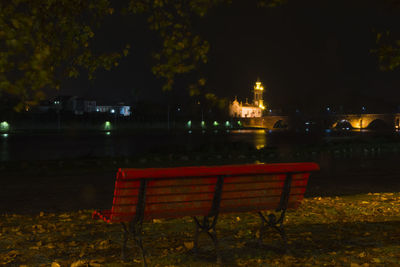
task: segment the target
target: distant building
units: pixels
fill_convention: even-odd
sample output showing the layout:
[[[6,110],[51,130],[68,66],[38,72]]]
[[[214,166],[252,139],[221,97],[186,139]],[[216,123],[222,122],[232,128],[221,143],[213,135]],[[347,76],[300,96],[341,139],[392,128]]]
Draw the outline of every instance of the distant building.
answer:
[[[229,108],[229,112],[231,117],[245,118],[249,118],[262,117],[263,111],[265,108],[264,104],[263,95],[264,88],[262,84],[258,79],[254,87],[254,94],[253,103],[249,104],[246,98],[246,103],[239,102],[235,97],[235,100],[230,104]]]
[[[97,104],[96,106],[96,101],[92,101],[86,100],[84,102],[84,111],[85,113],[89,113],[96,112]]]
[[[47,112],[51,110],[68,112],[77,115],[82,115],[86,113],[105,113],[114,114],[120,116],[132,116],[131,107],[123,103],[119,103],[114,105],[97,105],[97,102],[93,100],[87,100],[81,97],[64,95],[62,96],[57,96],[49,100],[45,101],[36,107],[35,106],[35,111],[41,113]]]
[[[96,112],[103,113],[107,113],[114,114],[122,116],[131,116],[131,107],[129,106],[123,104],[125,103],[119,103],[116,105],[100,105],[96,106]]]

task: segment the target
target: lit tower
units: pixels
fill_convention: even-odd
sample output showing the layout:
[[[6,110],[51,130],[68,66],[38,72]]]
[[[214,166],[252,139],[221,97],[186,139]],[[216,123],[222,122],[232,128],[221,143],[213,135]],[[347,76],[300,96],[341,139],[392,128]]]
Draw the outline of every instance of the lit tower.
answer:
[[[258,79],[254,87],[254,105],[259,107],[264,110],[265,108],[263,100],[263,94],[264,88],[262,84]]]

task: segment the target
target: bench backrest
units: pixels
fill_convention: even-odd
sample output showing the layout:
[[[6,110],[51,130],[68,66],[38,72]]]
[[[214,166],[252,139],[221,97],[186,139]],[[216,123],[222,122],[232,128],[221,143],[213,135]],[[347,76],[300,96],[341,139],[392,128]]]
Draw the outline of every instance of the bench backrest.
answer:
[[[142,216],[145,220],[157,218],[168,218],[189,216],[212,215],[218,209],[219,213],[279,209],[282,204],[282,192],[290,188],[290,194],[288,200],[288,208],[294,208],[298,206],[304,195],[310,172],[319,169],[318,165],[314,163],[286,163],[282,164],[266,164],[236,165],[201,167],[159,168],[141,169],[120,169],[117,174],[112,211],[110,221],[126,221],[131,219],[135,216]]]

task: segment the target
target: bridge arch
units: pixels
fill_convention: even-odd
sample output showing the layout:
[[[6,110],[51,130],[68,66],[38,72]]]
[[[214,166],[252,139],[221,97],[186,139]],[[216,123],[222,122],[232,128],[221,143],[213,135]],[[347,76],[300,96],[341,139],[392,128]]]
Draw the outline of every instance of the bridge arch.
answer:
[[[362,129],[374,127],[383,128],[388,128],[396,126],[396,118],[398,117],[391,114],[348,114],[346,115],[339,115],[332,117],[334,118],[331,128],[341,128],[337,126],[346,121],[351,124],[352,129]],[[400,125],[400,119],[399,121],[399,127]]]
[[[278,120],[273,124],[273,128],[275,129],[280,128],[287,128],[287,124],[285,124],[284,120]]]
[[[384,120],[377,118],[379,119],[372,120],[366,128],[371,129],[388,129],[392,128],[390,124],[386,123],[388,122]]]
[[[356,123],[353,121],[354,122],[344,119],[342,119],[338,121],[334,123],[335,124],[331,127],[333,128],[340,129],[351,129],[356,128],[352,125]]]

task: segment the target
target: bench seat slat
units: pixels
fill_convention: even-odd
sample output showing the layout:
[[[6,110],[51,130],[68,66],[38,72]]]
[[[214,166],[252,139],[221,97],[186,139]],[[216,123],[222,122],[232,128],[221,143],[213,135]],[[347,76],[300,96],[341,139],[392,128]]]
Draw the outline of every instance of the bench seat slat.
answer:
[[[165,213],[167,210],[171,213],[176,213],[183,214],[191,211],[192,210],[196,210],[201,212],[201,214],[207,214],[210,210],[212,205],[210,201],[184,201],[180,202],[173,202],[151,203],[146,202],[145,214],[152,214]],[[256,210],[271,209],[275,209],[279,206],[281,195],[277,194],[275,195],[271,195],[260,197],[246,197],[226,199],[222,199],[221,202],[220,212],[225,212],[225,209],[231,209],[231,208],[244,206],[248,207],[255,206]],[[300,189],[292,193],[289,198],[289,202],[297,202],[297,201],[304,190],[303,188],[297,188]]]
[[[283,188],[284,182],[278,181],[276,182],[259,182],[255,183],[237,184],[232,184],[234,183],[228,184],[224,184],[223,187],[223,192],[230,191],[240,191],[244,190],[261,189],[273,189],[280,190]]]
[[[148,187],[146,190],[146,196],[159,195],[181,194],[200,193],[205,193],[214,192],[215,188],[215,185],[202,185],[198,186],[191,186],[171,187],[159,187],[161,188],[153,187]]]
[[[215,175],[210,177],[198,177],[194,178],[188,177],[171,178],[163,179],[155,179],[148,182],[148,187],[169,187],[174,186],[172,187],[189,186],[210,185],[215,185],[218,179]]]
[[[136,212],[136,205],[115,205],[114,207],[113,205],[111,217],[114,215],[112,214],[123,213],[128,213],[135,214]]]
[[[268,181],[272,182],[281,181],[285,179],[285,174],[273,174],[267,175],[269,174],[264,175],[256,174],[257,175],[253,175],[233,176],[226,176],[224,179],[224,184],[237,183],[254,183]]]
[[[151,195],[147,196],[146,201],[146,203],[153,203],[174,202],[183,202],[204,201],[212,201],[214,194],[213,192],[208,192],[206,193],[185,194],[179,194],[159,195]]]
[[[271,189],[258,189],[254,190],[242,190],[236,191],[222,192],[221,198],[222,200],[227,199],[234,199],[239,198],[237,199],[248,198],[263,198],[271,196],[281,196],[281,190]],[[305,187],[295,187],[291,189],[290,195],[294,195],[303,193],[304,195]]]

